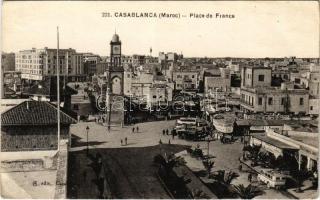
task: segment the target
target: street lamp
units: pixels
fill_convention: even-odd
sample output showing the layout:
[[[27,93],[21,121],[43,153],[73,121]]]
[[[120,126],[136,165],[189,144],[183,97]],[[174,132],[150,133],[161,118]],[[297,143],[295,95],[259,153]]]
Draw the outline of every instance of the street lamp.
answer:
[[[87,157],[89,155],[89,151],[88,138],[88,134],[90,129],[87,125],[86,129],[87,139]]]
[[[208,156],[207,158],[209,161],[209,145],[211,141],[208,137],[207,139],[207,151],[208,149],[207,156]]]

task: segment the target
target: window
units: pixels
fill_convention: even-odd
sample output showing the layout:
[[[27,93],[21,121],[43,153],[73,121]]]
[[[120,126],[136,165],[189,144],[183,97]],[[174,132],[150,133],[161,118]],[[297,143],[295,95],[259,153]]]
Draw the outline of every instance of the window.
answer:
[[[262,98],[260,96],[258,100],[258,105],[262,105]]]
[[[304,98],[300,98],[300,103],[299,101],[300,105],[302,105],[304,104]]]
[[[313,106],[310,106],[310,110],[313,110]]]
[[[285,99],[286,98],[281,98],[281,105],[284,105]]]
[[[264,80],[264,75],[259,75],[258,78],[258,80],[263,82]]]
[[[153,95],[154,100],[156,97],[156,95]]]
[[[273,101],[273,99],[274,98],[270,97],[268,99],[268,105],[272,105]]]
[[[193,78],[196,76],[192,75],[192,79]]]

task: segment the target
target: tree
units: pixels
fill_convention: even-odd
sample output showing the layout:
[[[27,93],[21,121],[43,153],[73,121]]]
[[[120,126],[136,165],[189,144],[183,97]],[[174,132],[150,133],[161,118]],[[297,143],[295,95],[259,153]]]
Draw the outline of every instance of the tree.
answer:
[[[201,190],[199,189],[193,189],[191,192],[191,198],[194,199],[209,199],[209,196]]]
[[[160,154],[159,154],[154,157],[154,163],[158,164],[162,166],[167,170],[165,171],[170,171],[176,166],[183,165],[185,164],[185,160],[181,157],[179,156],[177,157],[172,154],[171,154],[166,158],[165,158]]]
[[[212,174],[211,173],[211,171],[213,167],[215,162],[211,160],[207,159],[203,161],[203,164],[207,171],[208,175]]]
[[[225,170],[219,170],[209,176],[209,178],[210,178],[214,179],[222,184],[227,185],[225,186],[229,186],[233,180],[237,178],[238,176],[239,178],[239,174],[235,172],[231,171],[230,171],[226,173]]]
[[[238,184],[240,185],[233,186],[233,187],[235,191],[241,199],[252,199],[257,196],[264,194],[264,191],[263,191],[259,188],[250,184],[246,187],[242,184]]]

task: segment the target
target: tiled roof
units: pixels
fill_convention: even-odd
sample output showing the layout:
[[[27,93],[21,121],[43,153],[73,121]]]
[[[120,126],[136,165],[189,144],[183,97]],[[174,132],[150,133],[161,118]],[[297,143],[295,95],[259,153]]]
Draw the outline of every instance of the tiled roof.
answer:
[[[57,81],[55,76],[51,76],[53,77],[49,77],[42,81],[41,81],[36,85],[34,85],[30,88],[26,89],[25,94],[36,95],[52,96],[56,96],[57,94]],[[60,82],[60,96],[65,96],[77,94],[77,91],[71,88],[67,85],[64,88],[64,83],[61,77]]]
[[[1,114],[1,122],[2,126],[11,125],[50,125],[57,124],[57,107],[48,102],[40,101],[26,101],[12,108]],[[60,110],[60,120],[61,124],[70,124],[75,123],[75,120]]]

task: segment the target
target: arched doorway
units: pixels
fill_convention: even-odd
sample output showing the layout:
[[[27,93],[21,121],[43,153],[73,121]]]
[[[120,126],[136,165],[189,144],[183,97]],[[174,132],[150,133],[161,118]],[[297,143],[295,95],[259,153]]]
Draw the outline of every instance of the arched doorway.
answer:
[[[120,78],[116,76],[116,78],[115,76],[112,80],[112,93],[115,94],[121,94],[122,89],[121,88],[121,80]]]

